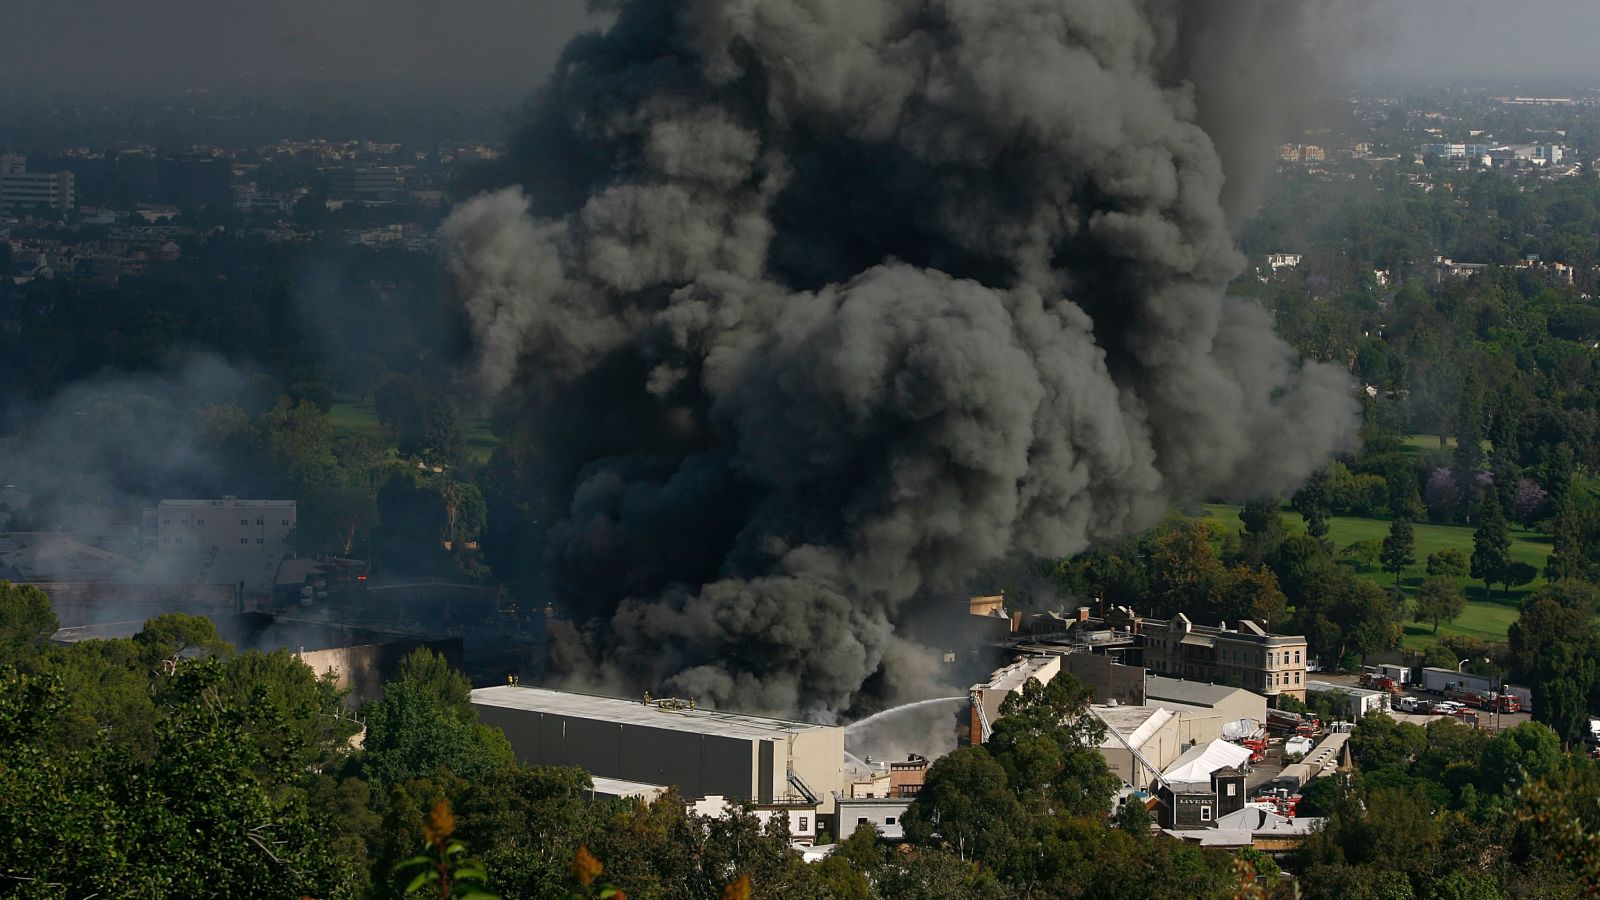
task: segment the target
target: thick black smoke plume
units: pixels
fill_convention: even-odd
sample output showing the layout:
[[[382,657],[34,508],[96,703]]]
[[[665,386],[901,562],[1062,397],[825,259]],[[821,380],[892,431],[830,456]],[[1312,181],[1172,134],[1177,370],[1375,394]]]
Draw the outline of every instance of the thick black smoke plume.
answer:
[[[496,393],[515,389],[543,443],[547,495],[565,506],[544,547],[550,582],[587,632],[561,659],[585,676],[690,693],[710,703],[828,716],[857,704],[866,683],[885,700],[926,691],[927,660],[895,636],[895,622],[1010,561],[1067,554],[1152,524],[1180,497],[1261,495],[1291,489],[1349,438],[1355,407],[1342,371],[1298,362],[1259,307],[1223,296],[1243,264],[1229,233],[1228,208],[1249,196],[1249,159],[1221,156],[1264,126],[1304,37],[1294,4],[1263,0],[638,0],[614,4],[615,26],[571,44],[509,158],[512,186],[468,201],[447,222],[449,260],[477,335],[482,380]]]

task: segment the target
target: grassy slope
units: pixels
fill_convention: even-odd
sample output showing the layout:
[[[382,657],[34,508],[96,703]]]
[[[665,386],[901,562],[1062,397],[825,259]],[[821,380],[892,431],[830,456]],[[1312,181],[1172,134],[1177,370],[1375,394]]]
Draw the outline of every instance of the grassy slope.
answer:
[[[336,436],[352,436],[376,438],[382,440],[384,436],[374,408],[370,402],[360,403],[341,401],[333,404],[329,414]]]
[[[1450,634],[1464,634],[1486,640],[1504,640],[1509,625],[1516,620],[1518,606],[1522,598],[1544,584],[1542,571],[1551,541],[1547,535],[1513,528],[1511,553],[1512,559],[1532,565],[1542,573],[1533,583],[1509,592],[1498,591],[1492,600],[1485,600],[1482,584],[1464,580],[1469,599],[1465,611],[1455,622],[1442,625],[1436,638],[1430,624],[1408,623],[1405,628],[1404,645],[1409,649],[1421,649]],[[1412,595],[1425,577],[1425,561],[1428,555],[1439,550],[1453,547],[1470,559],[1473,547],[1473,529],[1469,527],[1420,523],[1415,525],[1416,538],[1415,563],[1402,572],[1401,585],[1408,595]],[[1340,549],[1356,541],[1371,540],[1381,542],[1388,532],[1389,520],[1352,517],[1332,517],[1330,521],[1329,539]],[[1239,531],[1238,505],[1209,504],[1204,508],[1229,531]],[[1391,574],[1374,569],[1360,573],[1387,588],[1394,582]],[[1303,521],[1298,513],[1286,509],[1283,516],[1290,531],[1303,531]]]
[[[353,401],[346,397],[333,405],[330,414],[335,434],[340,436],[349,435],[370,437],[384,440],[385,436],[379,423],[374,405],[368,400]],[[479,420],[469,424],[464,436],[468,456],[476,462],[486,463],[499,440],[490,429],[488,420]]]

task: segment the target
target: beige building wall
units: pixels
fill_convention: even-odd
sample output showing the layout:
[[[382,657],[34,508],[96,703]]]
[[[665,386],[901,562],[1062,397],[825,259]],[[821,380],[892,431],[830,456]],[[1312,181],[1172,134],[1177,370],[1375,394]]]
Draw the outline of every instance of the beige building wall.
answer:
[[[1284,638],[1276,640],[1267,648],[1264,669],[1266,676],[1265,690],[1269,695],[1286,694],[1303,701],[1305,696],[1307,645],[1303,639],[1296,640]]]
[[[843,793],[845,785],[844,767],[844,728],[827,728],[798,733],[780,741],[786,748],[784,753],[775,754],[775,760],[786,757],[793,765],[795,773],[819,799],[818,811],[824,814],[832,814],[836,796]],[[787,767],[781,763],[774,766],[774,797],[791,794],[787,782]]]
[[[1183,740],[1190,743],[1207,743],[1220,738],[1223,727],[1228,723],[1244,719],[1252,719],[1261,724],[1265,724],[1267,704],[1265,696],[1242,689],[1235,689],[1221,701],[1211,706],[1191,705],[1153,698],[1148,703],[1171,709],[1178,713],[1180,720],[1179,730]]]

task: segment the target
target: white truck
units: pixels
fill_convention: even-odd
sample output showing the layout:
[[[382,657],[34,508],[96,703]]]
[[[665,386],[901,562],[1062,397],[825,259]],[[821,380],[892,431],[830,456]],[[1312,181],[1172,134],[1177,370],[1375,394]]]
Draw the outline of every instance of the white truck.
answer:
[[[1399,712],[1417,714],[1427,714],[1433,702],[1422,698],[1403,696],[1393,699],[1393,709]]]

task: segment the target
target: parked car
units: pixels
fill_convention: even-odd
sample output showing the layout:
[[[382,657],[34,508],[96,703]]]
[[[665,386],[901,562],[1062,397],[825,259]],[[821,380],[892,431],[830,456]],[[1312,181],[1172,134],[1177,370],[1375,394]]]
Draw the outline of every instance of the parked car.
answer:
[[[1453,715],[1465,708],[1464,704],[1454,701],[1445,700],[1433,702],[1429,710],[1430,714],[1437,715]]]

